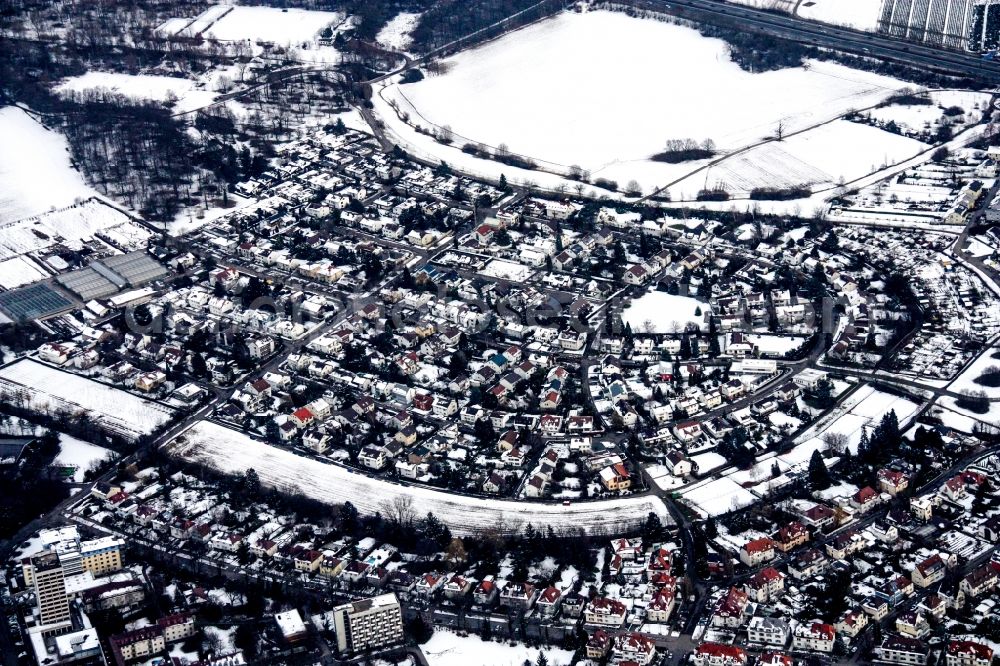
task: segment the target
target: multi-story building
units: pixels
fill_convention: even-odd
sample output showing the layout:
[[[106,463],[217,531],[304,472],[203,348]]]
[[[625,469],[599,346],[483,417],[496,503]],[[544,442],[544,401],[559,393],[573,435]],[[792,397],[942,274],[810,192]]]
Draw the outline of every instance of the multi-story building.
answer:
[[[61,633],[67,630],[71,625],[70,607],[66,591],[64,572],[57,554],[53,552],[45,552],[31,558],[31,564],[33,571],[33,582],[40,619],[40,624],[50,629],[43,629],[43,633]]]
[[[788,623],[781,619],[768,617],[756,616],[750,619],[747,629],[749,642],[764,645],[780,647],[784,647],[787,643],[790,632]]]
[[[337,640],[337,650],[342,653],[356,653],[384,648],[401,643],[404,637],[401,611],[399,602],[395,595],[390,593],[340,606],[334,609],[334,630]]]
[[[988,646],[974,641],[958,640],[949,641],[946,657],[946,666],[988,666],[992,663],[994,654],[992,649]]]
[[[739,554],[740,560],[746,565],[750,567],[755,567],[774,558],[775,554],[775,542],[769,538],[760,538],[748,542],[741,547]]]
[[[616,627],[621,627],[624,623],[627,612],[626,606],[618,600],[600,597],[594,599],[588,604],[584,613],[586,623],[590,625]]]
[[[792,646],[794,650],[803,651],[823,652],[827,653],[832,652],[836,636],[836,629],[831,625],[818,622],[800,624],[794,631]]]
[[[880,645],[874,650],[878,659],[889,663],[919,665],[926,664],[928,656],[928,648],[922,641],[895,635],[890,635],[885,637]]]

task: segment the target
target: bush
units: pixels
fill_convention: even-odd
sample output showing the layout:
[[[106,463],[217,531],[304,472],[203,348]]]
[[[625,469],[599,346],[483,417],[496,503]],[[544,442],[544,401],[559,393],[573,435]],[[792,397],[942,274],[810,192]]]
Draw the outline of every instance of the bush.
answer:
[[[699,191],[696,198],[699,201],[728,201],[731,195],[725,189],[719,188],[714,188],[712,189],[704,189]]]
[[[424,79],[423,73],[418,69],[408,69],[403,75],[400,80],[402,84],[413,83],[420,81]]]
[[[947,160],[950,156],[950,150],[946,147],[942,146],[935,151],[932,155],[932,160],[936,162],[942,162]]]
[[[989,367],[978,377],[973,381],[977,384],[993,388],[1000,387],[1000,366],[995,365]]]
[[[594,181],[594,185],[598,187],[612,191],[618,191],[618,183],[615,181],[602,178],[599,178]]]
[[[947,117],[953,117],[962,115],[965,113],[963,108],[959,106],[950,106],[943,110],[943,115]]]
[[[956,399],[955,404],[960,408],[979,414],[983,414],[989,412],[990,408],[990,402],[985,392],[981,390],[975,391],[962,391],[962,397]]]
[[[750,199],[755,200],[789,200],[809,197],[812,191],[806,186],[801,185],[785,188],[770,188],[766,187],[754,188],[750,193]]]
[[[928,97],[912,93],[913,92],[901,92],[900,94],[890,97],[886,104],[891,104],[908,106],[925,105],[931,105],[931,101]]]
[[[716,151],[702,148],[687,149],[667,151],[661,152],[653,155],[651,159],[655,161],[670,163],[679,163],[710,158],[716,155]]]

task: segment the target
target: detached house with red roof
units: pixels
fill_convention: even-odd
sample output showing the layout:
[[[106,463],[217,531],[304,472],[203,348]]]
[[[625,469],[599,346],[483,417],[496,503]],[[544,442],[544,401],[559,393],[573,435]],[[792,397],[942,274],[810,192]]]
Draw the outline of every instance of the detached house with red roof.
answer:
[[[585,621],[589,625],[620,628],[624,623],[627,613],[627,609],[625,605],[616,599],[611,599],[604,597],[597,597],[589,602],[584,612]]]
[[[869,486],[865,486],[851,497],[850,504],[858,513],[863,514],[877,506],[879,502],[879,493]]]
[[[771,560],[775,557],[775,542],[771,539],[766,537],[749,541],[740,548],[739,555],[740,560],[749,567],[755,567]]]
[[[894,497],[908,488],[909,480],[907,476],[900,471],[883,468],[878,471],[877,476],[879,488],[880,492],[885,492]]]
[[[711,622],[712,626],[736,628],[743,626],[748,603],[748,597],[747,593],[735,587],[731,587],[726,595],[719,599],[715,607]]]
[[[766,567],[755,574],[745,583],[745,588],[750,598],[757,602],[765,603],[776,597],[780,592],[784,590],[784,575],[773,567]]]

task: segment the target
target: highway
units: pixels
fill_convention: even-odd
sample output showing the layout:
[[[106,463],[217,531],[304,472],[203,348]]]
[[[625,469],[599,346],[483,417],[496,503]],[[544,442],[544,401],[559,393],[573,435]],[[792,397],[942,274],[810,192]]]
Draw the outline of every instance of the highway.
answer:
[[[629,4],[637,8],[672,14],[688,19],[733,26],[741,30],[748,29],[769,34],[802,44],[848,52],[875,59],[889,61],[948,74],[972,77],[988,83],[1000,83],[1000,64],[983,60],[977,55],[909,42],[871,33],[809,21],[787,14],[774,13],[751,7],[727,3],[720,0],[631,0]]]

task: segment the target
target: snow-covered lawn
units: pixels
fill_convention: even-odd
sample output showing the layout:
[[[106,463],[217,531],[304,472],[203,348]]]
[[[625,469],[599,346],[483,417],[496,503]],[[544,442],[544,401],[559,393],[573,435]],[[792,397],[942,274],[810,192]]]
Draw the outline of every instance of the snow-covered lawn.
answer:
[[[458,147],[469,140],[492,146],[507,144],[509,150],[558,166],[580,165],[596,177],[616,177],[621,184],[634,177],[647,189],[684,175],[693,165],[667,165],[648,161],[670,139],[712,139],[720,149],[730,150],[751,144],[774,132],[781,121],[786,134],[837,117],[848,110],[876,104],[903,86],[902,82],[826,62],[809,62],[810,66],[756,74],[746,73],[730,60],[723,41],[704,37],[691,28],[606,11],[564,13],[443,61],[448,71],[413,84],[390,84],[381,97],[392,99],[419,124],[452,127]],[[382,117],[392,112],[376,98],[376,105]],[[512,99],[528,100],[523,104],[511,104]]]
[[[876,30],[882,3],[881,0],[806,0],[798,5],[797,13],[800,17],[835,25],[839,25],[872,32]]]
[[[99,90],[110,91],[130,98],[172,103],[177,111],[185,111],[206,106],[215,99],[215,93],[208,90],[196,90],[194,81],[184,78],[150,75],[133,75],[121,73],[90,71],[84,74],[66,79],[56,86],[55,91],[61,94],[65,94]]]
[[[4,401],[23,401],[24,406],[30,409],[51,414],[63,411],[73,414],[85,414],[98,421],[102,427],[130,438],[151,432],[171,418],[174,410],[161,404],[149,401],[110,386],[76,375],[56,369],[30,359],[23,359],[0,369],[0,395]]]
[[[430,666],[468,666],[472,664],[479,666],[522,666],[526,661],[533,664],[537,662],[539,650],[520,643],[515,644],[492,642],[483,642],[481,638],[475,635],[464,637],[446,630],[438,629],[427,643],[420,647]],[[555,648],[546,648],[545,653],[550,666],[566,666],[571,663],[573,652]]]
[[[86,184],[81,174],[71,166],[67,142],[61,134],[49,130],[19,108],[8,106],[0,110],[0,173],[0,225],[72,204],[95,194]],[[0,232],[0,244],[5,244],[6,229]]]
[[[704,313],[710,307],[693,298],[670,294],[666,292],[653,290],[648,292],[638,299],[634,300],[622,313],[622,321],[629,324],[635,333],[664,333],[682,331],[688,323],[701,324],[704,318],[695,314],[699,307]]]
[[[414,507],[422,516],[431,511],[457,534],[467,535],[489,527],[501,527],[506,530],[520,529],[529,522],[537,527],[550,525],[557,532],[582,528],[591,533],[615,534],[643,523],[650,512],[655,512],[666,525],[671,520],[662,501],[652,496],[630,497],[598,501],[574,502],[568,506],[558,503],[521,502],[461,496],[422,487],[403,485],[371,477],[366,474],[296,454],[251,438],[244,434],[207,421],[201,421],[175,440],[168,449],[172,455],[207,466],[225,473],[240,473],[254,467],[264,484],[283,491],[296,492],[329,504],[351,502],[363,513],[384,512],[386,503],[399,496],[412,498]]]
[[[694,508],[704,515],[711,516],[717,516],[733,510],[748,506],[759,500],[756,495],[745,489],[728,477],[724,477],[696,486],[683,492],[681,497],[692,504]]]
[[[341,21],[342,15],[336,12],[318,11],[290,8],[285,9],[281,8],[261,6],[233,6],[231,11],[227,12],[211,24],[203,36],[223,41],[231,41],[242,40],[271,42],[278,45],[293,45],[313,40],[323,28]]]
[[[418,24],[421,17],[421,13],[401,12],[384,25],[376,36],[376,42],[384,47],[399,51],[406,51],[412,43],[411,33]]]
[[[1000,359],[991,357],[998,348],[990,348],[977,359],[960,375],[951,384],[948,388],[952,391],[958,393],[965,391],[985,391],[989,393],[995,389],[976,383],[975,380],[981,376],[986,370],[992,367],[996,367],[1000,368]]]
[[[55,464],[77,467],[73,477],[74,482],[80,483],[84,481],[84,475],[93,463],[104,460],[108,455],[114,453],[109,450],[64,434],[59,435],[60,452],[54,460]]]

